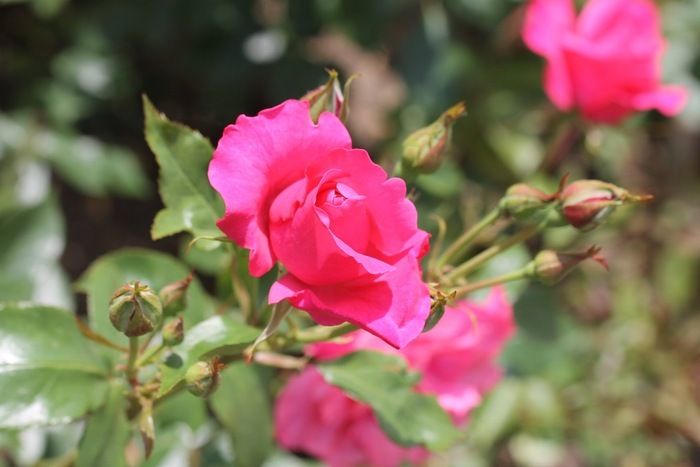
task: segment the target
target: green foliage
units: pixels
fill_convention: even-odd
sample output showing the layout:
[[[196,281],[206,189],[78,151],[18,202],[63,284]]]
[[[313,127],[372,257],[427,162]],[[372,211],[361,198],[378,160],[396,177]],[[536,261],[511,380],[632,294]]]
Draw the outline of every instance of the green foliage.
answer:
[[[267,386],[269,382],[270,372],[261,367],[247,364],[243,362],[236,362],[226,369],[221,375],[220,387],[210,398],[211,407],[215,415],[229,434],[233,445],[235,463],[236,467],[256,467],[262,465],[273,449],[273,437],[272,414]]]
[[[89,419],[85,428],[85,432],[79,446],[75,467],[98,467],[108,465],[115,467],[126,466],[125,453],[125,448],[131,432],[130,426],[125,416],[125,401],[123,396],[125,389],[121,383],[115,382],[110,385],[108,396],[104,406],[93,414]]]
[[[206,176],[208,164],[213,152],[212,144],[198,132],[178,123],[172,122],[155,108],[145,95],[143,98],[146,139],[160,166],[159,193],[166,207],[157,214],[152,226],[151,233],[153,239],[160,239],[186,230],[194,236],[216,236],[221,235],[215,223],[223,213],[223,204],[209,184]]]
[[[412,389],[420,378],[419,374],[409,372],[404,360],[398,357],[377,352],[359,351],[339,359],[323,363],[317,367],[327,382],[341,388],[357,399],[371,406],[382,428],[392,440],[403,446],[420,445],[426,446],[432,450],[440,450],[449,447],[458,439],[459,435],[450,418],[438,404],[434,397],[417,393]]]
[[[148,285],[157,290],[172,282],[182,279],[189,274],[189,269],[179,261],[163,253],[144,249],[131,248],[115,251],[96,260],[77,282],[77,289],[88,295],[88,310],[91,328],[115,342],[123,342],[126,338],[114,328],[108,319],[108,306],[114,291],[127,282],[137,280]],[[205,293],[200,283],[195,278],[187,291],[188,304],[183,313],[186,330],[213,313],[214,303]]]
[[[24,303],[0,305],[0,387],[4,388],[0,402],[0,428],[17,428],[35,425],[65,423],[83,416],[99,407],[104,403],[108,390],[108,369],[79,332],[73,314],[56,308]]]
[[[215,316],[198,324],[186,332],[184,341],[170,350],[173,350],[161,366],[162,375],[159,395],[165,395],[184,382],[185,375],[189,367],[198,361],[212,355],[227,356],[240,356],[242,350],[253,342],[260,333],[260,330],[246,325],[228,316]]]

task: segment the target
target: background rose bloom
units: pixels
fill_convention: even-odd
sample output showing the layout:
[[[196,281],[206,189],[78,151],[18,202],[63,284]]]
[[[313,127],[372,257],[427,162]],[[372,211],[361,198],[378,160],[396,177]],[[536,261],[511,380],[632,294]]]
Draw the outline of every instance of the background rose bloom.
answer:
[[[370,349],[402,355],[413,370],[420,372],[423,376],[417,387],[420,391],[436,395],[441,406],[452,415],[455,422],[461,423],[466,420],[469,412],[481,402],[483,394],[491,389],[500,380],[502,372],[495,360],[514,331],[513,310],[502,287],[494,287],[483,302],[461,301],[453,307],[447,307],[444,316],[432,330],[422,334],[399,352],[373,336],[361,331],[353,333],[339,343],[332,342],[316,344],[307,347],[307,354],[321,360],[333,359],[359,349]]]
[[[531,0],[527,7],[523,38],[528,47],[547,61],[544,78],[545,91],[554,104],[561,110],[579,109],[588,120],[613,124],[633,112],[656,109],[668,116],[681,112],[687,99],[687,92],[679,86],[662,86],[660,80],[664,42],[660,32],[658,11],[651,0],[589,0],[577,19],[573,0]]]
[[[412,370],[422,373],[422,378],[417,387],[419,391],[435,395],[443,408],[450,413],[456,423],[463,423],[472,409],[479,404],[484,394],[498,382],[502,372],[495,362],[504,345],[514,332],[513,312],[503,288],[497,286],[482,303],[463,301],[452,307],[448,307],[442,320],[430,331],[421,335],[402,350],[397,350],[367,332],[357,331],[336,342],[308,345],[305,352],[319,360],[333,359],[360,349],[376,350],[403,356]],[[407,449],[396,445],[382,432],[369,407],[352,399],[337,388],[328,384],[314,367],[307,367],[301,374],[291,378],[278,397],[275,408],[276,438],[285,449],[308,453],[334,466],[397,466],[402,460],[419,461],[428,456],[428,452],[418,448]]]
[[[414,205],[406,199],[406,186],[402,179],[389,178],[383,169],[372,162],[366,151],[352,148],[349,134],[339,119],[330,113],[321,114],[317,125],[311,121],[307,102],[289,100],[254,117],[241,116],[225,129],[209,168],[209,180],[226,202],[226,215],[217,223],[222,231],[240,245],[250,250],[250,273],[257,276],[267,273],[278,259],[288,271],[271,288],[268,301],[275,303],[287,299],[296,307],[306,310],[319,324],[334,325],[347,321],[356,324],[399,348],[421,333],[429,309],[430,301],[427,287],[422,281],[418,260],[427,250],[428,234],[417,228],[417,215]]]
[[[291,378],[277,400],[275,408],[275,416],[276,436],[279,443],[288,450],[306,453],[324,461],[332,467],[355,467],[359,466],[396,467],[403,461],[418,462],[428,457],[428,452],[421,448],[407,448],[396,445],[383,433],[370,407],[353,400],[339,389],[327,383],[316,369],[309,366],[302,373]]]

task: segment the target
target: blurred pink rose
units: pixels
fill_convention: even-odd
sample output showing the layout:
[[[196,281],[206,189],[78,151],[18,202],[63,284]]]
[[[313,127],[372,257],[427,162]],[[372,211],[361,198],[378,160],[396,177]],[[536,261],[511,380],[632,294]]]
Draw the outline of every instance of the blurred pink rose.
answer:
[[[456,423],[464,423],[470,411],[480,403],[484,394],[496,385],[503,373],[495,362],[503,347],[514,331],[512,307],[501,287],[493,289],[487,299],[480,303],[462,301],[454,307],[448,307],[443,318],[434,329],[421,335],[402,350],[396,350],[370,334],[358,331],[343,338],[339,342],[315,344],[306,348],[307,353],[319,360],[334,359],[359,349],[369,349],[403,356],[413,370],[422,373],[422,379],[417,387],[419,391],[435,395],[443,408],[450,413]],[[286,449],[308,453],[334,466],[381,466],[394,467],[407,460],[417,462],[429,456],[426,450],[414,448],[408,449],[395,445],[381,431],[369,407],[355,401],[336,388],[326,383],[314,367],[308,367],[305,371],[291,379],[278,398],[275,409],[276,436],[280,444]]]
[[[527,7],[523,38],[529,48],[546,59],[544,85],[547,95],[560,110],[579,109],[587,120],[614,124],[633,112],[656,109],[668,116],[680,113],[687,100],[687,90],[678,86],[662,86],[660,80],[664,41],[660,31],[659,13],[651,0],[589,0],[577,19],[572,0],[530,0]]]
[[[209,181],[225,200],[226,214],[218,223],[219,228],[237,243],[250,250],[250,273],[258,277],[269,271],[278,259],[287,271],[271,288],[268,302],[276,303],[286,299],[296,307],[308,311],[318,324],[333,325],[348,321],[382,338],[393,346],[402,347],[420,334],[429,311],[430,301],[427,287],[422,281],[418,260],[428,249],[428,234],[417,228],[417,214],[414,206],[406,197],[406,186],[402,179],[388,177],[383,169],[372,162],[366,151],[352,148],[349,134],[339,119],[330,113],[322,113],[317,125],[310,120],[308,102],[289,100],[252,118],[242,115],[223,132],[209,168]]]
[[[307,354],[319,360],[333,359],[359,349],[369,349],[402,355],[412,369],[424,375],[417,387],[420,391],[436,395],[441,406],[452,415],[455,422],[461,423],[465,421],[469,412],[481,402],[483,394],[492,388],[500,380],[502,373],[495,360],[514,331],[513,310],[502,287],[494,287],[484,302],[461,301],[453,307],[447,307],[443,317],[433,330],[421,335],[407,346],[399,351],[392,348],[370,334],[359,331],[347,336],[341,343],[329,342],[307,346]]]
[[[331,467],[396,467],[404,461],[419,462],[428,457],[428,452],[421,448],[407,448],[396,445],[383,433],[370,407],[353,400],[339,389],[327,383],[314,367],[308,366],[302,373],[291,378],[277,399],[275,410],[276,437],[279,443],[287,450],[301,452],[311,455],[325,462]]]

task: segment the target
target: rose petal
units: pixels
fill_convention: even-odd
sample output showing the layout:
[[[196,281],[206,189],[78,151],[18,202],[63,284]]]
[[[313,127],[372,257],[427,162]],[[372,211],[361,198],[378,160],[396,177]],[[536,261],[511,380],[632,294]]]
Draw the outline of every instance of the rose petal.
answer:
[[[337,148],[350,147],[351,143],[348,132],[339,120],[331,114],[325,113],[320,116],[318,124],[314,124],[309,116],[308,103],[294,100],[289,100],[273,108],[262,111],[256,117],[240,116],[234,125],[228,126],[218,144],[208,170],[210,182],[223,198],[226,206],[226,215],[217,223],[220,229],[240,245],[250,250],[250,272],[255,276],[260,276],[271,269],[275,261],[268,239],[268,210],[272,197],[291,183],[304,177],[304,168],[315,160],[323,158]]]
[[[371,283],[359,284],[342,284],[322,286],[316,286],[305,283],[290,274],[285,275],[272,285],[269,296],[269,303],[276,303],[287,298],[295,307],[308,311],[319,324],[337,324],[331,318],[350,322],[376,335],[395,347],[401,348],[421,333],[430,308],[430,299],[427,287],[420,279],[420,272],[415,258],[407,257],[395,265],[394,269]]]
[[[563,38],[575,26],[575,12],[572,0],[533,0],[528,3],[523,31],[523,39],[525,43],[533,52],[546,57],[558,56]]]
[[[681,112],[687,103],[688,99],[688,90],[680,86],[665,86],[656,90],[634,96],[632,103],[633,107],[639,110],[657,109],[666,116],[674,116]]]
[[[580,36],[589,40],[589,48],[596,50],[598,54],[627,57],[655,55],[663,46],[658,21],[659,14],[654,3],[648,0],[588,0],[579,17],[577,25],[577,31]]]

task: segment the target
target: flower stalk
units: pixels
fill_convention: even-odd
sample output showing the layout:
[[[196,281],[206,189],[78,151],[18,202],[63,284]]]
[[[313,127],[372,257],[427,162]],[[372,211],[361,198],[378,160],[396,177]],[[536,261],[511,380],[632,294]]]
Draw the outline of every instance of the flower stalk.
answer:
[[[461,257],[467,249],[477,237],[482,232],[497,221],[501,215],[501,210],[498,206],[491,211],[476,224],[466,231],[439,256],[435,264],[436,271],[438,271],[450,262]]]
[[[488,248],[463,263],[444,276],[442,282],[445,284],[450,284],[456,282],[459,278],[464,277],[473,272],[489,260],[511,247],[528,239],[535,235],[541,229],[541,225],[534,225],[525,228],[511,237],[503,240]]]
[[[139,354],[139,337],[138,336],[134,337],[129,337],[129,349],[127,365],[126,374],[128,380],[130,384],[135,385],[137,381],[137,377],[138,371],[137,359]]]

